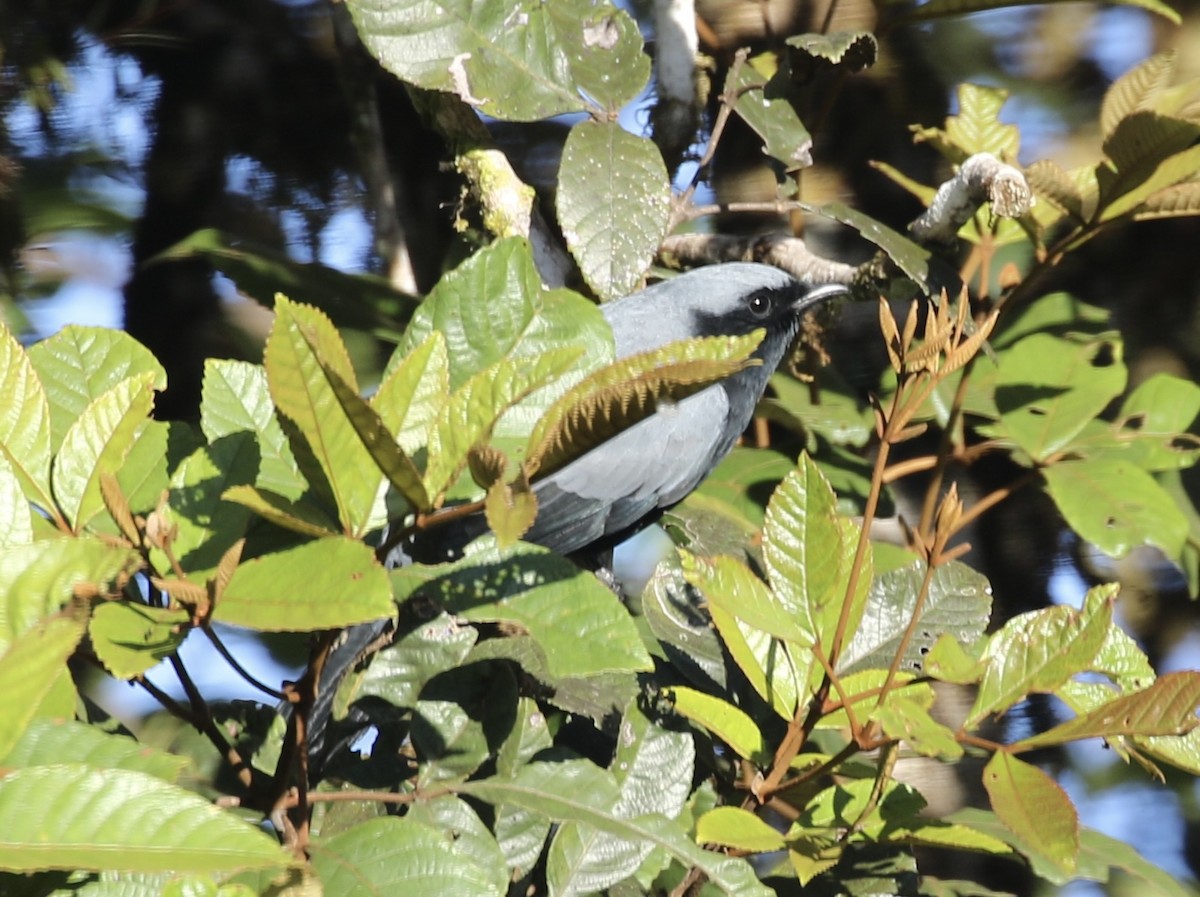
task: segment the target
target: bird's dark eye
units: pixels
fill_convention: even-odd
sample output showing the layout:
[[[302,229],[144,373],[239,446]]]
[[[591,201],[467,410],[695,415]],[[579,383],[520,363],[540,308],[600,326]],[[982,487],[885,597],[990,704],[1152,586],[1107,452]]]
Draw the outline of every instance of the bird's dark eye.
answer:
[[[747,305],[750,311],[755,317],[764,318],[768,316],[771,312],[773,307],[773,302],[770,294],[760,293],[756,293],[747,298]]]

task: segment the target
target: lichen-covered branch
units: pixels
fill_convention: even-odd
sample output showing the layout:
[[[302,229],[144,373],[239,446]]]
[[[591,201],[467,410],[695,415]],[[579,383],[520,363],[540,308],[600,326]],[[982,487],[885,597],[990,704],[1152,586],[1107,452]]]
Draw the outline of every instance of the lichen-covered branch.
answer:
[[[857,272],[854,266],[820,257],[811,252],[802,239],[780,235],[737,236],[714,234],[682,234],[667,237],[659,249],[660,259],[670,267],[681,267],[735,261],[755,261],[773,265],[808,283],[817,284],[837,283],[848,284],[854,282]]]
[[[1023,173],[1018,169],[1003,162],[990,153],[979,153],[970,157],[960,165],[958,173],[940,186],[930,207],[909,226],[910,233],[920,242],[951,243],[955,238],[958,231],[984,203],[990,203],[993,214],[1003,217],[1015,218],[1027,214],[1034,202],[1033,193]]]

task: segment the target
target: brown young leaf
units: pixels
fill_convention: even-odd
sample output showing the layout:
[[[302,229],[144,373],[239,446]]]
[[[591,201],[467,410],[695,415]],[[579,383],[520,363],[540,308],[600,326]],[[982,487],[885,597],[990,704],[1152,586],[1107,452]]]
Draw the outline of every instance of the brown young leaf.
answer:
[[[100,490],[106,509],[124,537],[131,544],[135,546],[141,544],[141,535],[135,522],[126,497],[122,491],[116,476],[107,471],[101,471],[100,476]]]

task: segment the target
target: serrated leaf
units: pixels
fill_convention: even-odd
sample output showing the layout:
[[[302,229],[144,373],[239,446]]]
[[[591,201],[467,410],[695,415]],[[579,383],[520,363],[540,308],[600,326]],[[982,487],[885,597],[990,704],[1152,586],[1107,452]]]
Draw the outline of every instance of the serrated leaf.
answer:
[[[918,287],[924,294],[929,295],[929,264],[931,253],[920,245],[880,222],[840,202],[832,202],[822,206],[816,211],[821,215],[843,223],[855,229],[867,240],[882,249],[888,256]]]
[[[982,657],[983,672],[975,702],[964,724],[968,729],[977,726],[989,713],[1001,713],[1030,693],[1050,693],[1080,671],[1087,669],[1105,641],[1107,630],[1112,624],[1114,595],[1110,589],[1097,588],[1090,590],[1080,610],[1062,605],[1026,613],[1013,618],[989,638]]]
[[[5,396],[5,411],[0,416],[0,452],[18,479],[28,499],[48,511],[53,508],[50,487],[51,437],[51,411],[39,377],[31,360],[5,324],[0,321],[0,395]]]
[[[784,835],[757,815],[739,807],[723,806],[710,810],[697,820],[695,836],[698,843],[710,843],[752,853],[760,853],[785,849]]]
[[[765,334],[758,329],[749,335],[737,337],[709,337],[672,342],[661,348],[623,358],[595,372],[561,396],[540,419],[528,439],[525,468],[531,478],[544,478],[618,433],[655,413],[660,402],[678,402],[723,378],[757,362],[750,358]]]
[[[439,496],[452,484],[465,467],[471,449],[488,438],[504,414],[531,394],[560,377],[575,364],[580,356],[579,351],[569,346],[548,351],[536,359],[518,358],[504,359],[473,377],[457,390],[440,410],[430,430],[427,466],[423,477],[428,496]]]
[[[1120,558],[1142,544],[1156,545],[1171,559],[1179,557],[1188,534],[1188,523],[1179,507],[1151,475],[1128,461],[1099,458],[1062,462],[1042,471],[1049,493],[1073,530],[1111,556]]]
[[[73,720],[34,719],[7,755],[0,757],[7,768],[18,768],[63,763],[79,763],[99,770],[116,769],[133,769],[168,782],[175,782],[188,764],[185,757],[170,754],[140,743],[130,737],[101,731],[98,727]]]
[[[670,212],[670,187],[665,165],[657,147],[649,140],[626,132],[618,122],[583,121],[572,128],[563,147],[556,197],[557,217],[568,246],[589,285],[603,300],[620,297],[634,290],[641,281],[666,231]]]
[[[1070,876],[1077,866],[1080,840],[1078,815],[1071,801],[1054,780],[1038,768],[1002,751],[997,751],[984,769],[983,782],[993,809],[1006,826],[1020,837],[1026,848],[1034,851],[1063,875]]]
[[[522,477],[513,483],[497,481],[488,490],[485,500],[485,514],[488,526],[495,536],[498,548],[504,549],[513,546],[533,525],[537,512],[537,500],[527,481]]]
[[[1147,689],[1118,697],[1080,716],[1010,746],[1011,751],[1018,752],[1090,737],[1132,736],[1177,736],[1186,734],[1200,725],[1196,712],[1200,704],[1200,672],[1181,671],[1162,675]]]
[[[634,98],[645,84],[650,70],[636,25],[625,12],[605,3],[597,4],[576,0],[522,7],[481,4],[464,0],[402,0],[401,4],[371,0],[356,0],[348,4],[365,46],[393,75],[424,88],[451,92],[489,116],[516,121],[532,121],[568,112],[585,111],[590,96],[612,111]]]
[[[1106,92],[1102,102],[1099,120],[1102,137],[1107,138],[1113,132],[1121,120],[1133,112],[1153,108],[1155,99],[1168,87],[1175,67],[1176,55],[1172,52],[1165,52],[1148,58],[1124,73],[1112,83]]]
[[[772,892],[759,882],[749,864],[742,860],[704,851],[697,847],[678,824],[654,813],[624,820],[612,811],[619,798],[619,792],[610,774],[587,761],[569,760],[560,763],[536,762],[526,766],[514,778],[503,780],[494,778],[460,784],[456,790],[496,804],[504,803],[525,808],[560,822],[577,821],[628,841],[651,843],[688,867],[697,866],[714,886],[733,897],[767,897]]]
[[[342,339],[327,317],[312,307],[296,304],[281,296],[277,299],[274,325],[267,340],[264,360],[271,396],[279,411],[295,423],[320,467],[336,507],[340,522],[348,533],[361,533],[368,523],[381,480],[380,472],[344,411],[328,376],[334,375],[351,390],[357,392],[357,381]]]
[[[95,609],[88,631],[96,656],[115,678],[127,680],[141,675],[178,650],[188,632],[189,613],[182,608],[172,609],[159,608],[123,601],[104,603]]]
[[[33,719],[40,715],[53,715],[43,703],[51,693],[61,676],[66,675],[67,661],[82,638],[85,630],[85,621],[65,614],[48,617],[23,632],[0,656],[0,758],[7,756]],[[4,813],[0,808],[0,827],[4,827]],[[3,834],[0,834],[0,858],[3,854]],[[16,819],[10,819],[9,825],[15,823]],[[0,869],[5,867],[1,858]],[[4,780],[0,777],[0,790]]]
[[[153,406],[154,373],[144,373],[122,381],[86,406],[66,431],[53,465],[52,482],[55,499],[76,532],[82,531],[93,518],[104,510],[99,481],[103,473],[116,474],[123,464],[136,438],[138,430],[150,413]]]
[[[398,347],[385,371],[382,381],[370,402],[404,451],[412,454],[424,445],[429,427],[450,394],[450,363],[447,352],[445,335],[433,329],[422,342],[405,354]]]
[[[1149,196],[1134,210],[1134,218],[1139,221],[1178,217],[1188,217],[1200,215],[1200,182],[1193,181],[1168,187]]]
[[[670,731],[654,724],[631,703],[621,720],[616,752],[610,767],[620,795],[612,808],[615,815],[626,819],[656,812],[669,820],[679,818],[691,789],[695,749],[689,734]],[[581,823],[567,822],[555,833],[547,858],[547,883],[552,892],[563,895],[590,894],[606,889],[634,874],[653,849],[651,844],[623,839]]]
[[[486,548],[452,564],[419,568],[414,566],[392,571],[391,576],[397,602],[402,602],[418,593],[438,601],[444,609],[472,621],[516,623],[532,636],[544,652],[550,674],[556,678],[593,675],[613,671],[644,672],[652,667],[632,620],[616,595],[593,577],[561,557],[535,546],[521,544],[508,553]]]
[[[856,542],[856,533],[844,526],[836,511],[836,498],[825,477],[805,453],[797,469],[787,476],[776,490],[768,504],[763,531],[763,558],[772,591],[805,631],[812,632],[824,651],[830,652],[847,590]],[[854,632],[861,618],[871,577],[869,553],[865,558],[856,593],[848,599],[854,602],[847,618],[846,633]]]
[[[770,750],[759,728],[747,713],[723,699],[685,686],[678,686],[665,691],[676,712],[702,727],[726,743],[738,756],[757,764],[764,765],[770,761]]]
[[[1005,161],[1012,163],[1018,158],[1020,143],[1020,132],[1016,125],[1001,123],[998,117],[1009,93],[1001,89],[968,84],[961,84],[957,95],[959,107],[958,114],[947,117],[945,132],[948,140],[967,157],[982,152],[988,152]]]
[[[243,561],[229,581],[214,613],[213,619],[261,631],[303,631],[344,627],[388,616],[394,611],[387,573],[376,560],[372,549],[360,541],[339,537],[330,537]]]
[[[1191,179],[1200,165],[1200,148],[1195,145],[1200,133],[1200,124],[1174,119],[1144,110],[1124,117],[1103,145],[1109,160],[1095,168],[1100,194],[1098,213],[1100,220],[1111,220],[1136,209],[1142,201],[1161,190]]]
[[[703,595],[711,607],[716,607],[752,627],[776,638],[809,648],[815,641],[815,635],[805,629],[796,616],[772,594],[771,590],[742,563],[731,557],[702,558],[680,550],[685,580]]]
[[[1038,160],[1025,169],[1025,176],[1031,188],[1037,196],[1048,200],[1081,224],[1086,220],[1087,215],[1083,193],[1077,181],[1052,160]]]
[[[789,56],[794,71],[799,67],[798,58],[816,58],[836,66],[841,66],[852,72],[858,72],[874,64],[878,55],[878,43],[873,34],[865,31],[838,31],[825,34],[809,33],[786,38],[786,44],[790,49]]]
[[[403,894],[415,897],[441,897],[450,893],[467,897],[502,897],[505,889],[498,887],[493,871],[455,847],[455,841],[441,829],[405,818],[373,819],[318,843],[312,859],[325,893],[353,897],[367,897],[378,894]]]
[[[253,482],[258,467],[258,447],[253,435],[244,431],[236,431],[192,453],[176,469],[168,496],[168,524],[178,528],[172,544],[173,555],[192,582],[201,586],[216,568],[222,556],[244,533],[250,515],[244,507],[224,501],[222,497],[228,489]],[[160,570],[170,570],[172,564],[157,550],[152,553]]]
[[[151,352],[123,331],[93,326],[69,325],[51,337],[38,343],[29,350],[29,360],[37,371],[50,407],[51,445],[57,452],[66,433],[87,407],[121,383],[133,377],[139,381],[148,376],[153,390],[162,392],[167,386],[165,370]]]
[[[961,644],[970,644],[981,636],[989,623],[991,610],[991,588],[986,578],[965,564],[953,562],[940,566],[935,570],[917,622],[907,645],[900,669],[912,672],[921,672],[925,656],[940,635],[948,634]],[[873,667],[885,669],[889,667],[915,611],[925,568],[923,560],[900,569],[878,574],[873,579],[863,616],[839,661],[839,672],[846,673]]]
[[[0,779],[0,867],[28,872],[45,869],[210,872],[286,866],[290,861],[275,839],[195,794],[141,772],[122,769],[97,770],[76,762],[15,770]]]
[[[21,634],[71,601],[75,595],[97,596],[111,594],[142,563],[137,551],[109,544],[96,539],[81,538],[37,542],[0,550],[0,651],[7,649]]]
[[[271,400],[266,372],[262,366],[228,359],[207,359],[205,363],[200,412],[202,432],[210,443],[237,432],[253,433],[259,446],[260,462],[254,484],[260,488],[294,500],[304,493],[308,485],[300,471],[286,436],[275,414],[274,404]]]
[[[23,490],[17,473],[5,453],[0,452],[0,548],[16,545],[28,544],[33,540],[32,509],[30,503]]]
[[[243,506],[278,526],[309,537],[318,538],[340,534],[336,524],[319,509],[305,502],[292,501],[282,495],[247,485],[238,485],[227,488],[220,496],[222,500]]]
[[[1080,342],[1059,338],[1048,334],[1036,333],[1022,340],[1002,356],[995,396],[1005,432],[1036,460],[1043,460],[1069,447],[1072,441],[1124,388],[1126,380],[1121,343],[1111,336]]]
[[[726,95],[738,97],[733,109],[763,140],[763,151],[782,164],[785,170],[793,171],[812,165],[812,138],[789,101],[782,97],[769,97],[769,81],[755,70],[752,63],[729,71],[725,91]]]

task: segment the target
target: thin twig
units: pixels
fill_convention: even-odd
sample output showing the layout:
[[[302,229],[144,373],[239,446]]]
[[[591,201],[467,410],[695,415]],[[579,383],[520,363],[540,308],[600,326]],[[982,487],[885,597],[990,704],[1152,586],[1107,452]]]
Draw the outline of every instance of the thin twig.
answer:
[[[233,670],[249,684],[278,701],[286,699],[284,693],[263,683],[247,671],[223,643],[210,624],[206,624],[201,629],[222,658],[230,665]]]

